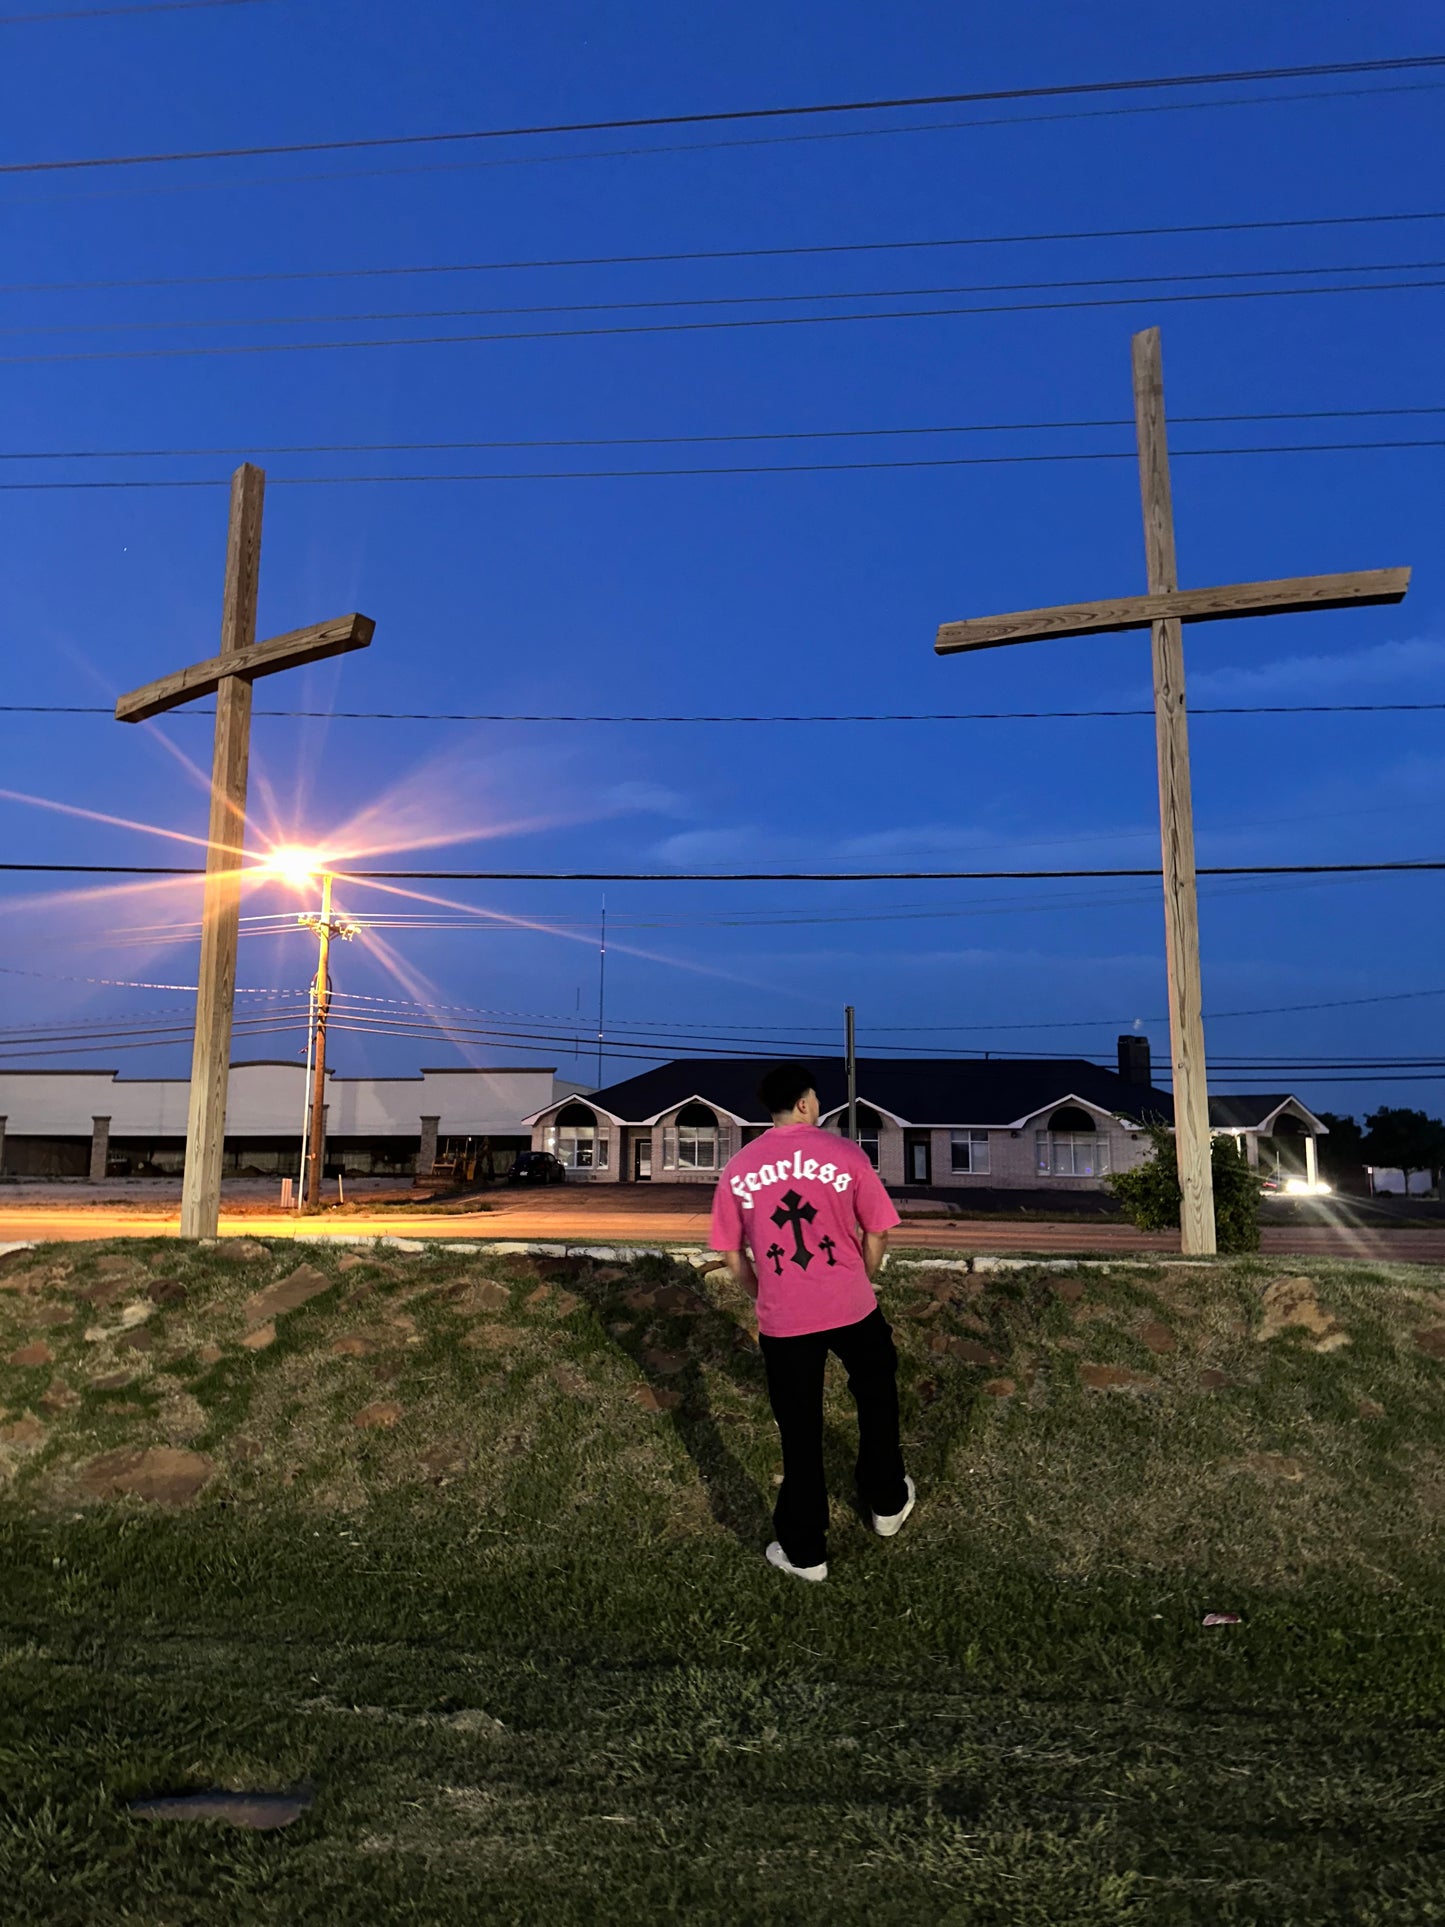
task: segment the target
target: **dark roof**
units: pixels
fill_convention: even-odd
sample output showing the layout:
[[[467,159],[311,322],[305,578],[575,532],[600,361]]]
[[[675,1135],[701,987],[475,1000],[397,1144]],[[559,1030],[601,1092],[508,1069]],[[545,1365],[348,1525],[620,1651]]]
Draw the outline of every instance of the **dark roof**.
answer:
[[[1007,1125],[1075,1096],[1117,1115],[1172,1120],[1172,1100],[1166,1092],[1124,1081],[1116,1072],[1083,1059],[1034,1060],[858,1059],[858,1100],[918,1125]],[[625,1123],[641,1123],[696,1096],[750,1122],[766,1124],[769,1120],[756,1095],[757,1084],[776,1059],[679,1059],[583,1096]],[[844,1058],[811,1058],[822,1110],[827,1113],[847,1102]]]
[[[1260,1128],[1280,1107],[1293,1100],[1303,1110],[1308,1110],[1293,1093],[1266,1095],[1245,1094],[1213,1096],[1210,1100],[1210,1122],[1214,1128],[1222,1130],[1250,1130]]]

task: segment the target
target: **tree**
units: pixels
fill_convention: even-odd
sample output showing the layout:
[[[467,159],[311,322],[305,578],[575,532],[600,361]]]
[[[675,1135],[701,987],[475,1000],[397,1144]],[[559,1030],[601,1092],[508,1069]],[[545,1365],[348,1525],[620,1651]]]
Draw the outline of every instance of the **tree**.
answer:
[[[1368,1132],[1363,1141],[1362,1150],[1367,1163],[1377,1168],[1403,1170],[1407,1195],[1410,1175],[1416,1171],[1428,1171],[1436,1182],[1441,1168],[1445,1163],[1445,1123],[1419,1110],[1385,1106],[1366,1117]]]
[[[1151,1153],[1134,1169],[1112,1175],[1107,1184],[1131,1222],[1141,1230],[1177,1229],[1181,1216],[1181,1196],[1174,1136],[1166,1127],[1156,1124],[1146,1126],[1151,1143]],[[1233,1137],[1223,1133],[1212,1138],[1211,1151],[1217,1242],[1220,1253],[1258,1250],[1260,1240],[1258,1217],[1260,1187],[1257,1174],[1249,1168],[1241,1147]]]
[[[1355,1117],[1323,1111],[1317,1114],[1329,1133],[1316,1139],[1316,1147],[1321,1172],[1336,1189],[1348,1188],[1363,1192],[1364,1188],[1363,1168],[1365,1161],[1363,1128]]]

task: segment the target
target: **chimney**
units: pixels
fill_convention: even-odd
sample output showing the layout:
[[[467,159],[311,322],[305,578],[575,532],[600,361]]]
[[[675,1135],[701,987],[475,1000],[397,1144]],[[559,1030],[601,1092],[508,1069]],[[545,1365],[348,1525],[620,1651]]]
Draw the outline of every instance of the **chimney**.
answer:
[[[1118,1074],[1126,1084],[1147,1087],[1152,1083],[1151,1053],[1148,1037],[1136,1034],[1125,1034],[1118,1037]]]

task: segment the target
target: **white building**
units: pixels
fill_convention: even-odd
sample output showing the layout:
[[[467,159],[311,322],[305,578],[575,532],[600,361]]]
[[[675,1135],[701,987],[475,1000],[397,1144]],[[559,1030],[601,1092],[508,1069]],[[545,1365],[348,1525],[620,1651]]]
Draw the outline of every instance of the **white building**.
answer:
[[[582,1088],[547,1068],[424,1069],[410,1078],[326,1078],[326,1161],[328,1170],[405,1175],[430,1172],[436,1159],[500,1165],[532,1142],[527,1118],[539,1108]],[[189,1080],[127,1077],[114,1070],[0,1070],[0,1173],[13,1177],[92,1176],[179,1172],[183,1166]],[[292,1172],[297,1169],[307,1076],[300,1061],[260,1061],[231,1065],[226,1124],[225,1171]]]

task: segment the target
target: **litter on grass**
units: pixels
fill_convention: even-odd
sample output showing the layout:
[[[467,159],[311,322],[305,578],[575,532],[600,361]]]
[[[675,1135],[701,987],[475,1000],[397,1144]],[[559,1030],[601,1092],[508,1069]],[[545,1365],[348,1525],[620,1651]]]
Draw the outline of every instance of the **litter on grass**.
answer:
[[[312,1804],[315,1795],[307,1791],[275,1792],[240,1792],[215,1790],[187,1794],[143,1797],[126,1803],[131,1814],[143,1819],[217,1821],[253,1830],[268,1830],[289,1826]]]
[[[1231,1612],[1211,1612],[1204,1615],[1202,1623],[1204,1627],[1231,1625],[1242,1623],[1242,1615]]]

